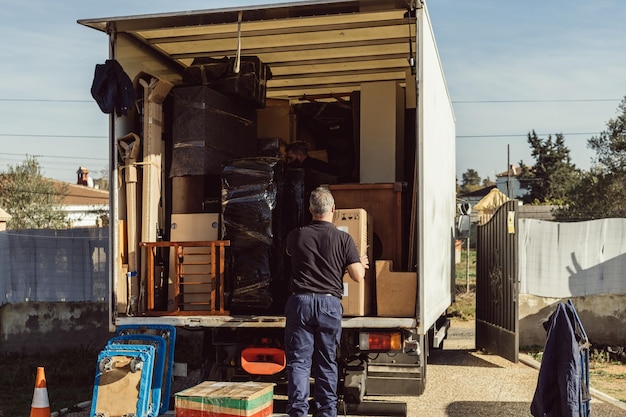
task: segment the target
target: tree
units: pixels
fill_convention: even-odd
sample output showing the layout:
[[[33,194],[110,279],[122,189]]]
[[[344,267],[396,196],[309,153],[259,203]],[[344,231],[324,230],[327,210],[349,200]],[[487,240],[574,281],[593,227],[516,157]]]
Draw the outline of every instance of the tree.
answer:
[[[554,138],[549,134],[547,139],[539,138],[534,130],[528,136],[528,142],[532,150],[531,154],[536,162],[530,167],[522,166],[522,171],[519,177],[520,182],[531,191],[525,201],[536,202],[543,204],[565,204],[568,199],[568,195],[576,186],[580,177],[580,173],[572,162],[569,149],[565,145],[565,137],[561,134],[556,134]]]
[[[474,191],[480,187],[481,179],[477,172],[473,169],[469,169],[464,173],[462,175],[462,182],[460,190],[462,192],[470,192]]]
[[[618,112],[619,116],[614,119],[610,119],[607,123],[607,130],[604,131],[588,140],[588,147],[596,152],[596,161],[598,168],[602,169],[605,173],[622,173],[626,172],[626,96],[618,106]]]
[[[99,176],[93,179],[94,183],[94,187],[98,189],[108,191],[109,189],[109,172],[108,167],[102,169],[98,172]]]
[[[588,140],[588,147],[596,152],[595,165],[589,172],[584,175],[578,187],[572,194],[569,203],[555,213],[560,220],[574,219],[581,220],[617,217],[626,217],[626,207],[624,203],[626,199],[626,97],[618,104],[618,116],[608,121],[606,130]]]
[[[591,220],[601,218],[613,218],[626,217],[626,206],[623,201],[626,201],[626,173],[606,173],[601,170],[593,169],[582,175],[578,185],[571,193],[567,204],[557,209],[554,213],[556,220],[561,221],[578,221]]]
[[[0,173],[0,206],[8,212],[12,217],[7,224],[8,229],[16,230],[30,228],[47,228],[58,229],[68,227],[69,223],[65,213],[59,208],[67,193],[68,187],[54,182],[42,176],[40,165],[34,157],[28,157],[22,163],[15,166],[9,166],[7,172]]]

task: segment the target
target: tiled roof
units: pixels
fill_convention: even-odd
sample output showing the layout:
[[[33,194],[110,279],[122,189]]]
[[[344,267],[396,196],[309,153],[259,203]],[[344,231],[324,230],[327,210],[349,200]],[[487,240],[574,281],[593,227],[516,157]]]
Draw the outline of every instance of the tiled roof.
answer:
[[[6,212],[6,211],[1,208],[0,209],[0,221],[6,221],[10,220],[12,216]]]
[[[62,182],[63,181],[53,180],[55,182],[55,186],[60,187],[67,184],[67,195],[63,201],[63,205],[109,205],[109,193],[108,191],[91,188],[86,186]]]
[[[508,171],[504,171],[495,175],[497,177],[505,177],[510,175],[510,176],[514,177],[518,176],[521,172],[521,167],[517,166],[511,165]]]
[[[493,188],[496,188],[496,185],[494,185],[490,186],[484,187],[468,193],[459,194],[459,197],[483,197],[489,193]]]

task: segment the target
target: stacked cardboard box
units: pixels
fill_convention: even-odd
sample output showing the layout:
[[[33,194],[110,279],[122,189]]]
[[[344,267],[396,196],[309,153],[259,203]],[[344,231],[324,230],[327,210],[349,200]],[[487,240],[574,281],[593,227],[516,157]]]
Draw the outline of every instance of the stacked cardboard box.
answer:
[[[383,317],[416,317],[417,274],[414,272],[394,272],[392,269],[392,261],[388,260],[376,260],[376,283],[377,315]]]
[[[175,417],[233,417],[237,416],[256,417],[267,417],[273,414],[273,384],[269,383],[247,382],[225,382],[205,381],[197,385],[175,394]]]

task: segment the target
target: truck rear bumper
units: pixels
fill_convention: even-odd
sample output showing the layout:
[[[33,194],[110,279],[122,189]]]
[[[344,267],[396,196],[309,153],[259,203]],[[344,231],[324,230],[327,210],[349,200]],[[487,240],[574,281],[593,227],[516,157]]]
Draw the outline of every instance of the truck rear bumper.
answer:
[[[161,316],[131,316],[127,317],[121,316],[116,318],[114,322],[116,326],[123,325],[157,324],[188,328],[204,328],[227,327],[238,328],[242,327],[255,328],[284,328],[285,324],[285,316],[219,316],[213,315],[209,316],[191,315],[163,315]],[[343,317],[342,324],[342,328],[376,328],[387,329],[392,328],[415,329],[418,325],[418,320],[414,318],[372,317]]]

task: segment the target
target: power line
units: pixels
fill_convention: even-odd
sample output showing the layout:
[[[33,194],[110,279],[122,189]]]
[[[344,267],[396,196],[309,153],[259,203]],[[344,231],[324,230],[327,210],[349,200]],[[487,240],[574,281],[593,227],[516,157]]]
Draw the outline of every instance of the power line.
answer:
[[[528,133],[523,134],[500,134],[478,135],[457,135],[456,138],[496,138],[519,137],[527,137]],[[596,135],[601,133],[599,132],[573,132],[571,133],[561,133],[564,137],[567,136]],[[539,136],[556,135],[555,133],[535,133]]]
[[[615,99],[611,99],[605,98],[607,99],[530,99],[508,100],[452,100],[452,104],[477,104],[500,103],[552,103],[575,102],[606,102],[621,101],[623,98]]]
[[[0,102],[43,102],[50,103],[48,102],[67,103],[81,103],[92,102],[95,100],[77,99],[31,99],[9,98],[0,98]]]
[[[104,161],[109,159],[106,158],[83,157],[81,157],[61,156],[57,155],[28,155],[37,158],[51,158],[66,159],[89,160]],[[26,156],[26,154],[8,153],[4,153],[0,152],[0,155],[13,156],[17,156],[19,157]]]
[[[77,138],[100,139],[107,139],[109,136],[91,135],[62,135],[40,134],[26,134],[4,133],[0,133],[0,136],[7,137],[29,137],[52,138]]]
[[[501,103],[548,103],[571,102],[604,102],[619,101],[624,98],[590,98],[588,99],[515,99],[493,100],[452,100],[452,103],[461,104]],[[43,102],[48,103],[52,102],[65,103],[90,103],[95,100],[79,99],[59,99],[17,98],[0,98],[0,102]]]

